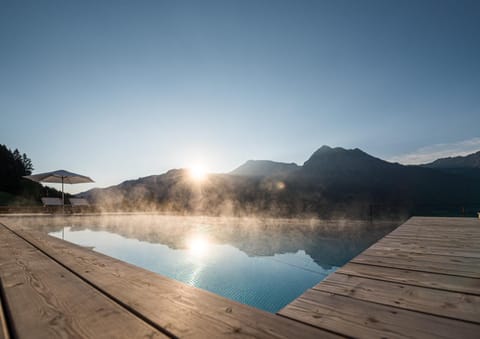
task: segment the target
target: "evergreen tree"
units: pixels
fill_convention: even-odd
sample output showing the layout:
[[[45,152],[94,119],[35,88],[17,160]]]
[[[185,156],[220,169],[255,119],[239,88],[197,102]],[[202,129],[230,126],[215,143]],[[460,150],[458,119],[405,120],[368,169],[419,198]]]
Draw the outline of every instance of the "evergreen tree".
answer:
[[[26,175],[30,175],[33,169],[33,165],[32,162],[24,152],[23,156],[17,148],[13,152],[4,145],[0,145],[0,191],[1,191],[13,194],[19,194],[22,190],[22,177]]]
[[[24,166],[22,160],[22,156],[18,149],[15,149],[13,153],[14,165],[15,171],[15,175],[20,178],[21,176],[25,175],[25,171]]]
[[[0,191],[12,193],[18,188],[18,183],[19,181],[16,173],[17,171],[16,160],[15,162],[14,154],[4,145],[0,145]]]
[[[32,162],[30,158],[29,159],[25,153],[23,153],[22,158],[22,162],[25,175],[31,175],[34,168]]]

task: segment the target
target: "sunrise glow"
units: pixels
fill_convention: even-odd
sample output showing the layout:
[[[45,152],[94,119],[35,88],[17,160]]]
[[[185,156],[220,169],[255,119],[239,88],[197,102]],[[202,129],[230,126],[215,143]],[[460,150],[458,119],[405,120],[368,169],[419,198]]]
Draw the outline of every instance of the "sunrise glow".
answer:
[[[201,181],[205,180],[207,176],[207,172],[204,166],[200,165],[195,165],[191,167],[190,166],[189,173],[191,178],[196,181]]]

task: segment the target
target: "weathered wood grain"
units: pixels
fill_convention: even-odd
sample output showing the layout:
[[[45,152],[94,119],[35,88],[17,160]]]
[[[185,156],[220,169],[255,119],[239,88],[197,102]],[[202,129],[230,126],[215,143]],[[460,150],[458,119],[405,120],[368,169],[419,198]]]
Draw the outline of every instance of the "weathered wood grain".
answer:
[[[435,255],[427,253],[421,253],[405,251],[399,251],[380,249],[376,247],[372,247],[357,257],[365,255],[372,257],[391,258],[399,259],[408,262],[420,262],[422,263],[427,262],[432,265],[436,265],[440,267],[451,268],[451,266],[457,267],[458,270],[480,273],[480,258],[472,257],[466,257],[443,255]]]
[[[329,332],[247,306],[148,271],[104,255],[86,249],[49,236],[39,232],[15,231],[20,235],[53,258],[89,282],[108,295],[132,310],[141,314],[152,322],[165,329],[176,336],[201,338],[226,336],[239,337],[272,338],[301,338],[338,337]]]
[[[4,291],[6,306],[12,319],[11,327],[18,338],[144,338],[165,337],[162,333],[138,318],[65,269],[1,225],[0,226],[0,277]]]
[[[396,235],[390,235],[381,239],[385,242],[416,242],[421,241],[427,244],[442,247],[474,247],[478,239],[475,237],[471,237],[467,239],[460,239],[452,236],[452,237],[445,235],[441,237],[434,238],[425,236],[417,235],[402,236]]]
[[[480,219],[476,218],[452,217],[445,218],[441,217],[412,217],[404,224],[406,227],[410,227],[414,226],[421,227],[425,226],[428,227],[445,227],[449,229],[454,228],[459,228],[466,229],[471,227],[474,228],[480,226]]]
[[[350,262],[335,272],[338,274],[344,274],[367,278],[387,281],[437,289],[470,294],[480,295],[480,279],[448,275],[410,270],[359,264]]]
[[[450,218],[443,218],[453,221],[448,223],[442,222],[432,223],[434,222],[422,221],[423,220],[412,221],[413,217],[403,225],[402,231],[424,229],[428,233],[435,230],[440,230],[444,232],[451,232],[460,230],[464,230],[467,232],[475,231],[480,225],[479,219],[467,218],[460,218],[454,221],[454,219]],[[473,223],[470,222],[473,220]]]
[[[458,228],[454,230],[452,229],[444,229],[446,228],[439,229],[438,227],[430,228],[427,227],[406,228],[401,227],[396,229],[387,235],[388,237],[392,236],[396,236],[415,237],[419,235],[423,238],[441,239],[445,239],[445,235],[449,238],[463,240],[468,240],[474,238],[479,238],[480,236],[478,233],[478,227],[460,230]]]
[[[444,247],[429,245],[419,242],[386,243],[380,243],[380,242],[370,247],[373,249],[375,249],[401,252],[420,253],[438,255],[443,255],[463,257],[480,258],[480,252],[475,249],[468,248],[450,247]]]
[[[424,261],[409,261],[399,258],[372,256],[363,254],[353,259],[351,262],[355,263],[397,268],[409,270],[414,270],[426,272],[445,274],[475,278],[480,278],[480,272],[470,271],[468,267],[451,264],[440,265],[439,263]]]
[[[386,237],[380,241],[383,246],[391,246],[393,245],[398,247],[400,246],[414,244],[425,247],[435,247],[445,249],[457,249],[468,248],[470,252],[480,253],[480,249],[475,248],[476,241],[472,240],[467,242],[468,241],[457,241],[452,239],[434,240],[427,239],[420,236],[416,236],[418,237],[407,239],[401,239],[393,237]]]
[[[415,311],[462,320],[480,323],[480,296],[470,295],[454,292],[441,291],[427,288],[402,284],[333,273],[329,277],[313,288],[315,290],[341,295],[352,298]]]
[[[328,329],[344,335],[357,338],[477,338],[480,331],[480,325],[450,319],[378,304],[316,290],[309,290],[279,312],[279,314],[319,327]]]
[[[342,334],[354,337],[447,338],[480,338],[480,240],[480,223],[478,219],[452,218],[412,218],[314,287],[298,298],[278,313],[282,315]]]

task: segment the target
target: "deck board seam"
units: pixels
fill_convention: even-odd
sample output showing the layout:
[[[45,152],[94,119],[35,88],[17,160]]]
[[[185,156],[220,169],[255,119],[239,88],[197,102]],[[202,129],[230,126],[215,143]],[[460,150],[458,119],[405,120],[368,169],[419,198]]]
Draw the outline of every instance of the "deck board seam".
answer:
[[[278,313],[282,311],[280,310],[279,312],[275,313],[277,316],[294,321],[302,324],[303,325],[307,325],[307,326],[322,330],[348,339],[353,339],[356,337],[352,337],[347,335],[343,333],[337,332],[330,329],[326,328],[316,325],[297,319],[280,313]]]
[[[474,259],[478,259],[478,257],[461,255],[447,254],[428,253],[417,251],[400,249],[390,250],[386,249],[391,246],[379,246],[378,248],[374,247],[375,248],[371,248],[372,250],[383,251],[387,251],[398,254],[405,253],[417,254],[424,255],[433,255],[437,257],[448,257],[457,258]],[[379,255],[375,255],[369,254],[365,250],[362,254],[370,256],[377,256]],[[380,243],[378,243],[374,245],[380,245]]]
[[[350,273],[336,271],[333,273],[339,274],[367,279],[372,280],[399,284],[430,289],[442,291],[459,293],[469,295],[476,296],[480,296],[480,291],[477,293],[467,292],[450,289],[441,288],[430,286],[426,287],[425,285],[411,283],[402,281],[402,282],[380,278],[366,277],[360,274]],[[411,271],[420,272],[415,270],[390,267],[388,268],[393,269]],[[426,273],[435,274],[447,276],[452,276],[446,274],[427,272],[423,272]],[[355,264],[371,266],[376,266],[372,265],[356,263]],[[480,280],[479,278],[468,277],[468,278]],[[311,289],[316,289],[315,286]],[[464,278],[463,276],[460,278]]]
[[[464,322],[469,323],[476,325],[480,325],[480,321],[477,322],[475,321],[459,318],[436,314],[430,312],[418,310],[416,309],[403,307],[374,301],[370,300],[361,299],[334,292],[327,290],[320,289],[313,287],[311,290],[320,292],[343,297],[358,301],[379,305],[387,307],[409,311],[439,318],[444,318],[456,321]]]
[[[354,259],[349,262],[361,265],[373,266],[378,267],[383,267],[395,269],[401,269],[413,271],[417,272],[430,273],[441,274],[447,276],[452,276],[464,278],[468,278],[480,280],[480,278],[478,277],[474,277],[466,275],[452,274],[444,273],[440,273],[430,270],[424,270],[408,268],[409,269],[399,267],[384,265],[375,264],[359,262]]]
[[[80,274],[58,261],[53,257],[49,254],[38,247],[13,230],[3,223],[0,223],[0,225],[4,226],[5,228],[42,253],[59,265],[67,270],[83,281],[87,284],[101,293],[123,308],[128,312],[132,313],[132,314],[159,331],[173,339],[177,339],[178,337],[166,329],[160,326],[146,317],[142,314],[113,296],[101,288],[91,282]]]

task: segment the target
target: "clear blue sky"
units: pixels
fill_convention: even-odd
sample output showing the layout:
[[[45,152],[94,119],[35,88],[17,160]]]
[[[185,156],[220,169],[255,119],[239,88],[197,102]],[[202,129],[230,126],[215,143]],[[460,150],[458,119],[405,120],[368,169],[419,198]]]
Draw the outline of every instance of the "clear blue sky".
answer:
[[[0,1],[0,143],[27,153],[33,161],[36,172],[62,168],[92,176],[100,187],[201,162],[213,172],[229,171],[250,158],[303,163],[313,151],[322,145],[357,147],[382,158],[403,160],[403,156],[438,148],[480,146],[480,1],[443,0],[315,1],[120,1],[4,1]]]

